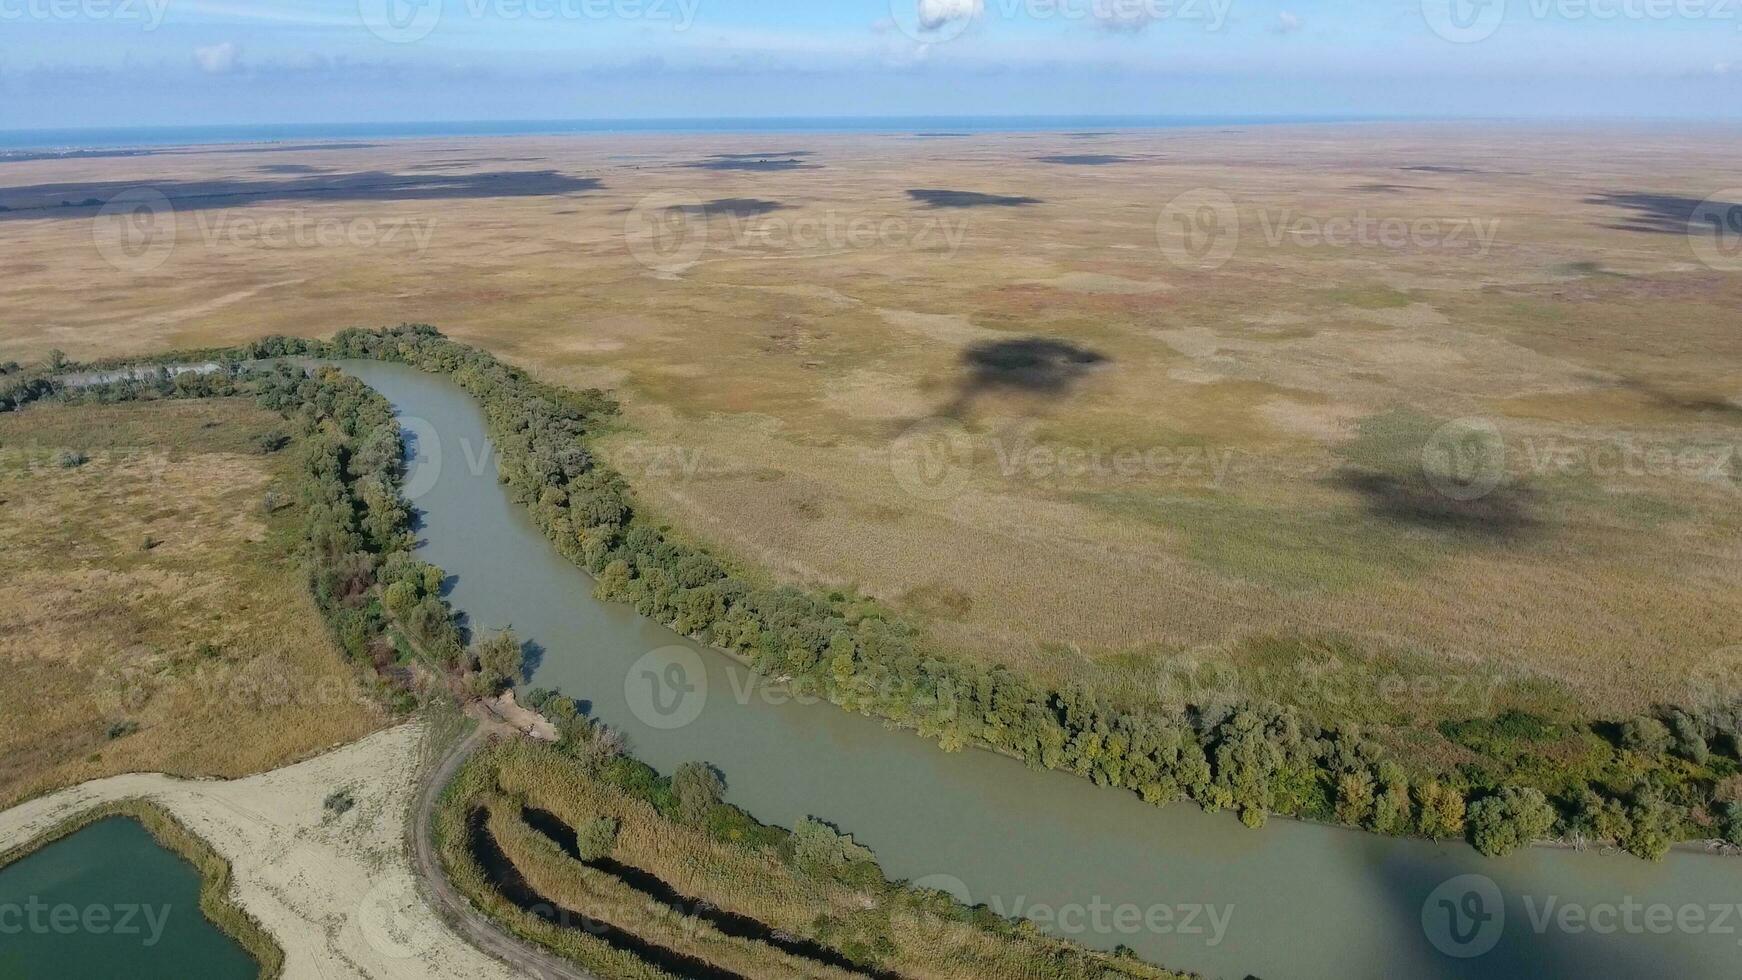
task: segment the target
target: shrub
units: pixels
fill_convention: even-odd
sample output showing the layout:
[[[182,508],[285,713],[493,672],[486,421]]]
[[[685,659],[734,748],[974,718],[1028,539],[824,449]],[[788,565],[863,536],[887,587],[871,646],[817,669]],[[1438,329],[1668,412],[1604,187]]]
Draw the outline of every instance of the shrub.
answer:
[[[349,811],[357,804],[352,791],[348,788],[341,788],[333,791],[326,796],[323,802],[323,809],[329,814],[335,817],[341,816]]]
[[[875,870],[875,857],[869,849],[855,842],[851,835],[841,834],[833,827],[813,817],[806,817],[797,824],[787,842],[790,852],[790,859],[794,866],[809,873],[838,878],[849,875],[857,868],[868,866]]]
[[[1654,717],[1641,716],[1624,723],[1621,733],[1621,743],[1624,748],[1644,755],[1653,756],[1667,753],[1672,743],[1671,734],[1667,726]]]
[[[1533,788],[1508,786],[1501,789],[1497,794],[1479,800],[1469,808],[1468,825],[1469,839],[1478,851],[1489,856],[1504,855],[1548,834],[1556,822],[1556,813],[1542,792]]]
[[[105,729],[108,740],[115,740],[125,737],[138,731],[140,726],[136,721],[128,720],[113,722]]]
[[[577,846],[581,860],[589,862],[597,861],[608,856],[614,848],[619,828],[618,821],[609,817],[595,817],[582,823],[576,830]]]
[[[1703,765],[1709,760],[1710,750],[1700,723],[1691,716],[1681,710],[1672,710],[1669,715],[1669,728],[1676,753],[1698,765]]]
[[[1338,822],[1352,826],[1359,826],[1367,820],[1373,809],[1374,801],[1374,784],[1370,775],[1364,771],[1345,773],[1339,778],[1335,814]]]
[[[1627,807],[1628,827],[1619,837],[1620,844],[1632,854],[1651,860],[1661,860],[1678,835],[1679,824],[1685,816],[1685,809],[1664,799],[1654,787],[1643,785],[1634,791],[1632,803]]]
[[[678,767],[671,778],[671,790],[677,801],[678,817],[688,823],[701,823],[706,817],[710,809],[721,801],[725,790],[723,778],[714,767],[701,763],[689,762]]]
[[[255,436],[253,443],[256,450],[262,454],[270,454],[275,453],[287,446],[291,440],[289,435],[279,430],[274,430]]]
[[[512,630],[504,630],[478,644],[474,654],[481,680],[481,685],[485,694],[494,694],[521,681],[525,673],[523,646]]]
[[[69,469],[81,466],[89,461],[88,455],[82,451],[76,450],[63,450],[55,456],[57,465],[64,469]]]

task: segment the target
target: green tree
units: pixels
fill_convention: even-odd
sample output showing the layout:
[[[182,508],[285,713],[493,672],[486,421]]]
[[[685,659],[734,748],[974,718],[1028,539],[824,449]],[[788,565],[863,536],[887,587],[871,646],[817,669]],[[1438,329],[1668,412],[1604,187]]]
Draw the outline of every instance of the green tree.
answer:
[[[1547,835],[1556,823],[1556,813],[1542,792],[1533,788],[1506,786],[1494,795],[1479,800],[1469,808],[1468,830],[1471,843],[1484,855],[1497,856],[1509,853]]]
[[[1463,835],[1463,793],[1436,780],[1429,780],[1416,788],[1416,808],[1420,808],[1416,828],[1423,837],[1431,837],[1436,840]]]
[[[474,655],[478,665],[478,670],[486,685],[495,690],[514,685],[523,679],[524,670],[523,647],[512,630],[504,630],[478,644]]]
[[[677,801],[680,819],[690,823],[700,823],[705,819],[710,809],[721,801],[725,790],[724,782],[718,771],[706,763],[690,762],[678,767],[671,780],[672,792]]]
[[[1648,716],[1640,716],[1624,723],[1621,734],[1622,747],[1647,756],[1657,756],[1666,753],[1672,744],[1672,738],[1668,727],[1656,718]]]
[[[589,862],[597,861],[608,856],[614,848],[619,828],[618,821],[609,817],[595,817],[582,823],[576,830],[577,847],[581,860]]]

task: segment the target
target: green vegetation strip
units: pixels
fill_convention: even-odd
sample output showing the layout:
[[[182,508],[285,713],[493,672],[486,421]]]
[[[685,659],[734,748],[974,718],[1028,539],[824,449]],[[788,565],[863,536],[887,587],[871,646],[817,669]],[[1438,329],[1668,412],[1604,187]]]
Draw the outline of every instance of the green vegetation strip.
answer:
[[[128,799],[100,805],[74,816],[32,840],[0,854],[0,870],[95,823],[114,817],[125,817],[139,822],[162,846],[191,864],[200,874],[200,909],[205,918],[244,948],[260,966],[260,980],[273,980],[283,974],[284,952],[253,916],[231,900],[232,868],[226,860],[161,806],[145,799]]]
[[[563,731],[558,746],[522,740],[499,742],[474,754],[446,790],[437,814],[437,843],[451,879],[484,912],[524,938],[543,944],[605,978],[682,976],[779,978],[1002,977],[1036,980],[1178,980],[1181,976],[1120,953],[1099,953],[1040,933],[1031,922],[1004,919],[984,907],[970,908],[941,892],[888,881],[870,851],[821,821],[806,819],[791,831],[763,824],[722,799],[719,775],[701,764],[686,764],[668,778],[619,752],[612,734],[565,708],[551,712]],[[615,947],[623,933],[668,968],[664,971]]]
[[[1742,778],[1742,703],[1688,711],[1666,706],[1657,715],[1619,722],[1555,722],[1518,713],[1444,726],[1438,734],[1466,760],[1440,772],[1386,758],[1381,743],[1351,724],[1316,720],[1298,708],[1255,699],[1195,704],[1183,710],[1118,700],[1078,685],[1052,691],[1006,669],[973,663],[929,643],[916,626],[862,595],[759,585],[754,576],[638,515],[629,486],[590,449],[590,441],[618,411],[608,395],[547,385],[479,350],[452,342],[430,326],[414,325],[376,331],[344,330],[328,342],[272,337],[239,348],[162,356],[230,362],[295,355],[390,360],[449,377],[482,403],[500,459],[500,476],[559,552],[595,576],[600,597],[630,603],[643,614],[849,708],[917,730],[952,751],[977,745],[1135,793],[1157,806],[1186,796],[1211,811],[1232,809],[1252,827],[1276,813],[1397,835],[1466,836],[1481,852],[1497,855],[1544,836],[1612,843],[1656,859],[1675,841],[1723,836],[1742,845],[1742,808],[1733,797]],[[338,450],[317,472],[323,486],[351,503],[327,511],[314,547],[327,563],[316,588],[354,656],[372,649],[371,636],[395,623],[460,671],[489,674],[442,634],[448,620],[429,570],[398,551],[387,493],[398,452],[369,454],[370,433],[397,432],[381,407],[357,392],[367,417],[332,416],[359,447],[362,473]],[[197,387],[201,381],[162,376],[159,388]],[[42,386],[19,379],[10,398],[24,398]],[[356,582],[370,595],[380,592],[383,602],[355,603]],[[319,399],[299,409],[311,420],[322,418]],[[321,384],[350,389],[323,373]]]

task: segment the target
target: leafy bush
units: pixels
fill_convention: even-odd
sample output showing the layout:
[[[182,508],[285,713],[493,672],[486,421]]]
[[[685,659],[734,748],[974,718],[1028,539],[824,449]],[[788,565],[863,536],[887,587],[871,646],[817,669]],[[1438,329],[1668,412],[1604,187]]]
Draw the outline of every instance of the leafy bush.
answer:
[[[581,860],[590,862],[599,860],[609,855],[615,846],[619,825],[615,819],[607,817],[596,817],[585,821],[576,829],[577,847]]]
[[[1623,748],[1645,755],[1659,755],[1668,751],[1672,743],[1670,730],[1659,719],[1648,716],[1640,716],[1627,721],[1621,728],[1620,741]]]
[[[679,818],[690,823],[701,823],[713,807],[721,802],[725,789],[723,778],[714,767],[699,762],[691,762],[680,765],[671,778],[671,790],[677,801],[677,813]]]
[[[801,871],[842,880],[853,880],[869,872],[881,877],[873,852],[854,841],[850,835],[842,834],[829,824],[807,816],[794,827],[786,843],[791,863]]]
[[[1542,792],[1533,788],[1508,786],[1495,795],[1479,800],[1469,807],[1468,830],[1471,843],[1482,853],[1489,856],[1503,855],[1546,836],[1554,826],[1557,818],[1555,811]]]

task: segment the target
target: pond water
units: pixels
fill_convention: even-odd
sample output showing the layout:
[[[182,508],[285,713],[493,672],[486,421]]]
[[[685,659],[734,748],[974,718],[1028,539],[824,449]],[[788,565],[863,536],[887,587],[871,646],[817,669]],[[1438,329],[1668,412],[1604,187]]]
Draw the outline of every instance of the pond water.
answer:
[[[766,821],[789,826],[807,814],[828,820],[873,849],[890,875],[920,881],[1096,948],[1129,947],[1150,961],[1211,976],[1268,978],[1633,976],[1736,978],[1742,968],[1742,861],[1681,850],[1656,864],[1625,856],[1537,848],[1499,860],[1483,859],[1464,844],[1389,839],[1339,828],[1278,819],[1257,832],[1183,802],[1157,810],[1133,796],[980,751],[946,754],[934,743],[825,703],[797,703],[786,689],[617,605],[594,600],[591,578],[558,555],[498,482],[481,408],[449,380],[394,363],[348,362],[342,365],[395,404],[413,452],[406,493],[423,515],[420,555],[453,575],[450,598],[477,631],[512,627],[533,646],[531,685],[559,689],[628,738],[631,752],[667,773],[683,761],[706,760],[725,772],[729,799]]]
[[[13,980],[126,977],[132,980],[187,980],[250,980],[258,975],[259,966],[242,947],[204,918],[199,907],[200,878],[193,866],[162,847],[136,820],[118,817],[101,820],[0,870],[0,979]]]

